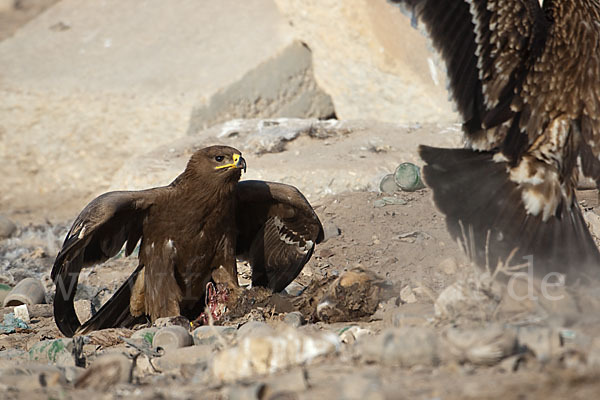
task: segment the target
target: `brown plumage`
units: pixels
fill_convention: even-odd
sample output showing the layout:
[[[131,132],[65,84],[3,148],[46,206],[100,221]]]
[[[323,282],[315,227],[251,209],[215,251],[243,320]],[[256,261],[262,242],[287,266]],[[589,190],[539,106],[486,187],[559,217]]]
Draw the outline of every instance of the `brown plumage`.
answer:
[[[535,275],[544,276],[550,272],[566,273],[568,278],[597,276],[600,269],[600,256],[584,221],[574,193],[578,178],[577,169],[579,163],[583,174],[600,182],[600,3],[596,0],[545,0],[542,7],[537,0],[390,0],[397,3],[405,3],[425,24],[433,41],[446,63],[451,93],[464,122],[463,127],[468,149],[441,149],[422,147],[420,153],[425,162],[424,177],[433,190],[436,204],[446,214],[449,231],[460,240],[479,264],[495,267],[498,261],[506,262],[513,251],[512,264],[531,262]]]
[[[238,181],[246,164],[239,151],[227,146],[214,146],[197,151],[191,158],[184,172],[168,186],[139,191],[122,191],[105,193],[88,204],[74,222],[56,259],[51,276],[55,283],[54,313],[57,326],[67,336],[103,328],[132,325],[138,318],[147,316],[152,320],[166,316],[183,315],[193,319],[203,310],[205,289],[213,270],[222,266],[237,281],[236,256],[247,257],[253,269],[253,283],[280,292],[295,278],[312,254],[315,244],[323,239],[321,223],[308,202],[296,188],[284,184],[259,181]],[[84,267],[99,263],[116,255],[125,244],[125,255],[130,255],[141,240],[138,267],[107,303],[88,321],[82,326],[75,313],[73,304],[79,272]]]

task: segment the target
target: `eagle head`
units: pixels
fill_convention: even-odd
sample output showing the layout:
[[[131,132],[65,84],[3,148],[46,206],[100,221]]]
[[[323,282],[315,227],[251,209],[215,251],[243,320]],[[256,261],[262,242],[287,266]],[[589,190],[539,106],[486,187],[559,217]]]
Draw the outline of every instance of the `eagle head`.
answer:
[[[187,165],[186,172],[189,175],[193,175],[202,179],[206,182],[236,182],[240,179],[242,171],[246,172],[246,163],[239,150],[228,146],[211,146],[199,150],[194,153]]]

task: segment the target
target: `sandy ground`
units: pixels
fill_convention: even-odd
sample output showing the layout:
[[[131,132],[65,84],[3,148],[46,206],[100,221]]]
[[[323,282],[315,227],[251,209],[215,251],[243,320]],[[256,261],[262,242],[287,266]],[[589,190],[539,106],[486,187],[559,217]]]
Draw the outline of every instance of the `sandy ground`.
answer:
[[[104,396],[95,391],[101,386],[74,388],[75,376],[81,376],[83,369],[74,367],[69,363],[57,363],[70,382],[35,385],[14,376],[35,376],[38,380],[44,373],[31,367],[45,362],[28,362],[32,349],[41,342],[61,337],[53,322],[50,304],[30,307],[32,318],[30,329],[0,336],[0,382],[9,398],[28,398],[33,395],[68,398],[87,396],[105,398],[126,396],[136,398],[325,398],[521,398],[592,398],[598,390],[597,347],[594,337],[600,332],[599,318],[581,312],[583,302],[571,309],[571,301],[579,302],[583,297],[569,297],[560,305],[570,318],[558,318],[539,305],[531,307],[482,296],[487,290],[469,292],[477,305],[462,304],[447,314],[435,314],[434,309],[444,289],[456,282],[483,281],[446,232],[443,218],[431,203],[431,191],[426,189],[413,193],[398,193],[392,196],[370,192],[351,192],[327,196],[313,203],[328,231],[341,233],[317,246],[315,254],[295,282],[296,287],[308,287],[302,295],[287,297],[292,303],[309,294],[311,283],[325,282],[358,268],[375,274],[388,289],[373,315],[328,323],[315,318],[308,307],[302,308],[307,324],[296,329],[300,332],[332,332],[340,338],[338,351],[298,365],[290,365],[277,372],[224,382],[211,376],[211,364],[218,353],[236,345],[242,339],[235,337],[212,349],[212,355],[194,359],[194,355],[187,355],[165,370],[147,371],[135,366],[133,382],[108,384]],[[365,346],[377,342],[390,328],[400,335],[414,335],[401,329],[424,329],[442,338],[451,329],[484,329],[492,325],[501,327],[500,332],[529,328],[534,329],[536,338],[524,349],[485,365],[454,358],[431,363],[422,353],[411,354],[410,340],[405,344],[400,337],[399,348],[379,349],[383,353],[406,352],[410,361],[390,362],[382,355],[366,356]],[[42,275],[50,293],[53,288],[47,277],[54,254],[50,248],[59,244],[67,224],[33,226],[21,233],[22,242],[17,247],[18,238],[0,244],[4,256],[9,247],[28,249],[12,264],[30,268],[23,275]],[[135,260],[120,258],[88,271],[80,281],[81,297],[99,303],[105,300],[135,265]],[[117,337],[132,335],[132,331],[105,333],[108,337],[83,347],[87,367],[93,366],[100,355],[117,352],[131,354],[133,349]],[[221,323],[236,328],[251,320],[263,321],[280,333],[288,329],[281,321],[288,314],[260,306],[245,315]],[[570,344],[554,342],[545,332],[568,332],[578,337]],[[377,205],[384,197],[396,199],[399,204]],[[350,328],[358,338],[343,334]],[[258,393],[257,384],[267,391]],[[12,311],[8,306],[0,314]],[[494,312],[485,311],[490,304]]]

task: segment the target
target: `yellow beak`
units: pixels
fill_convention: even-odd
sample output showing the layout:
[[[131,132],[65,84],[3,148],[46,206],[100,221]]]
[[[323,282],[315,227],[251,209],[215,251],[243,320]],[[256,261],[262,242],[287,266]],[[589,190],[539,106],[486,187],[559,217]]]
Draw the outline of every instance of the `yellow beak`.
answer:
[[[229,169],[230,168],[234,168],[243,169],[244,172],[246,172],[246,163],[244,158],[239,154],[233,154],[233,161],[232,163],[216,167],[215,169],[221,169],[225,168]]]

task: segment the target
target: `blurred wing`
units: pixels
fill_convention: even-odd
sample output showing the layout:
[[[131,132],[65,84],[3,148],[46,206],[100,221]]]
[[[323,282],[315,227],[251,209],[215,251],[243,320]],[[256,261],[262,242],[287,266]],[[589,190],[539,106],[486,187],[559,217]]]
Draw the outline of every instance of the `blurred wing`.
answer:
[[[51,273],[51,277],[56,285],[56,292],[54,300],[54,311],[56,323],[62,333],[68,336],[72,336],[80,325],[74,310],[73,301],[76,291],[79,272],[83,267],[102,262],[116,255],[126,242],[125,255],[131,254],[142,235],[142,229],[143,219],[149,206],[154,202],[156,188],[144,191],[109,192],[98,197],[88,204],[74,222],[57,256]]]
[[[323,240],[323,228],[316,214],[304,196],[295,187],[279,183],[259,181],[242,181],[237,184],[237,208],[236,213],[238,233],[236,253],[247,257],[252,267],[252,285],[268,287],[276,292],[283,290],[299,273],[313,253],[314,245]]]
[[[515,98],[531,64],[543,46],[549,24],[537,0],[389,0],[394,3],[405,3],[424,22],[435,47],[439,50],[446,64],[451,93],[464,122],[463,127],[472,146],[480,150],[490,150],[503,142],[514,122],[519,103]]]

